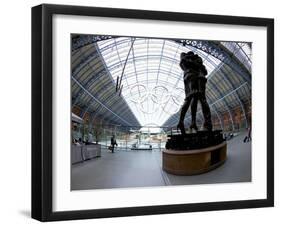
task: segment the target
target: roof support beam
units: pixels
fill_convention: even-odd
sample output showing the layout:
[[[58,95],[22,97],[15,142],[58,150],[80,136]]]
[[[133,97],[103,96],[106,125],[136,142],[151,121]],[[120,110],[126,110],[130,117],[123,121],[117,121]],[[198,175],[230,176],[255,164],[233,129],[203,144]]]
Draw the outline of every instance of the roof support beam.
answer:
[[[115,116],[117,117],[128,125],[130,126],[131,124],[121,117],[112,111],[106,106],[95,97],[86,89],[72,76],[72,78],[76,83],[76,84],[82,88],[85,92],[86,93],[93,98],[93,100],[100,104],[101,106],[102,107],[106,109],[106,110],[110,112]]]

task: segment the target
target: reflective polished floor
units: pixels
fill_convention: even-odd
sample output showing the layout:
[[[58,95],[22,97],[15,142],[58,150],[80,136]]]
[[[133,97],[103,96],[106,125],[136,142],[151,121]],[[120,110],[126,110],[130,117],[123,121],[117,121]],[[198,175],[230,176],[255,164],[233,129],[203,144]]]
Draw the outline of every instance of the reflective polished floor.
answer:
[[[114,153],[109,152],[105,149],[102,150],[102,156],[85,162],[72,165],[71,176],[71,190],[98,189],[122,188],[135,187],[167,186],[176,185],[204,184],[221,183],[246,182],[251,182],[251,142],[243,143],[243,140],[246,134],[242,133],[229,141],[228,142],[227,160],[223,165],[216,169],[200,175],[188,176],[178,176],[169,174],[162,170],[162,155],[160,150],[154,151],[145,150],[141,151],[123,150],[118,150]]]

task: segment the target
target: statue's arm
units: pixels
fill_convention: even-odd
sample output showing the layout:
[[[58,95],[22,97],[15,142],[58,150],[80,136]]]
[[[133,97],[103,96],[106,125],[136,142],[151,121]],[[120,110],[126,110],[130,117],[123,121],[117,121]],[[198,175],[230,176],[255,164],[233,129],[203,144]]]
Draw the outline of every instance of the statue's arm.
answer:
[[[181,60],[179,65],[184,72],[185,69],[183,60]]]

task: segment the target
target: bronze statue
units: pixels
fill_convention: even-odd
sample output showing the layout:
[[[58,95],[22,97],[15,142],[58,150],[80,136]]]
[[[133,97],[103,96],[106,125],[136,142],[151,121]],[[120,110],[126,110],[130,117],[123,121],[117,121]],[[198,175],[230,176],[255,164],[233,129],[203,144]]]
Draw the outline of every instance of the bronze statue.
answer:
[[[203,66],[202,58],[190,51],[186,53],[181,53],[180,67],[184,72],[185,99],[181,109],[180,118],[178,123],[177,128],[180,129],[182,135],[185,135],[184,119],[191,102],[191,110],[192,122],[189,129],[195,129],[197,132],[198,130],[196,123],[196,119],[197,107],[198,101],[200,101],[204,118],[204,128],[208,131],[212,131],[212,125],[210,109],[206,99],[205,91],[207,79],[206,77],[207,71],[204,65]]]

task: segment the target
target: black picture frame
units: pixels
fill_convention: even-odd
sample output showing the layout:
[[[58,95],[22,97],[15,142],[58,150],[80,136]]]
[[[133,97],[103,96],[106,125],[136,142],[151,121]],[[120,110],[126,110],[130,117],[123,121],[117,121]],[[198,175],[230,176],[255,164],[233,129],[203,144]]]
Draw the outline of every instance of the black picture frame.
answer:
[[[157,214],[162,214],[186,212],[220,210],[265,207],[274,206],[274,19],[230,16],[207,15],[156,11],[151,11],[124,9],[57,5],[43,4],[32,8],[32,218],[42,221],[51,221],[81,219],[115,217]],[[263,27],[267,27],[267,173],[267,199],[232,201],[187,204],[176,204],[153,206],[84,210],[78,210],[55,212],[52,209],[52,188],[53,184],[52,177],[52,115],[53,105],[52,100],[53,96],[52,73],[52,19],[54,14],[91,16],[119,18],[157,20],[220,24],[229,25],[242,25]]]

